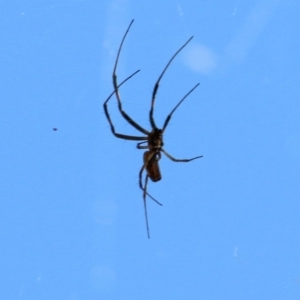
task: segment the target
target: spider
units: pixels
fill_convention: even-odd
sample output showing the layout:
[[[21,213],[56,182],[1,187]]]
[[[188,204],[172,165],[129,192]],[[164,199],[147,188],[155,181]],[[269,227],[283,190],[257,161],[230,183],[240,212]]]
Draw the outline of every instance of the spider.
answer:
[[[114,91],[109,96],[104,103],[104,111],[112,132],[115,137],[127,140],[138,141],[137,146],[138,149],[148,149],[144,152],[143,159],[143,164],[139,173],[139,186],[143,193],[143,197],[145,217],[147,233],[148,238],[150,238],[146,200],[146,196],[148,196],[158,204],[163,205],[150,195],[147,191],[147,186],[149,177],[154,183],[162,179],[158,163],[161,158],[161,152],[165,154],[170,159],[175,162],[188,162],[202,157],[203,156],[198,156],[188,159],[177,159],[172,156],[163,149],[163,135],[172,116],[172,115],[182,102],[198,87],[199,83],[194,86],[178,103],[167,117],[161,130],[156,125],[153,115],[156,96],[160,81],[173,60],[178,54],[191,40],[193,36],[182,46],[177,51],[171,58],[163,70],[155,84],[153,89],[149,117],[151,127],[151,131],[146,130],[134,121],[122,108],[121,99],[119,93],[119,88],[128,80],[141,70],[138,70],[129,76],[118,85],[116,72],[119,58],[123,44],[134,20],[132,20],[129,25],[123,37],[119,47],[112,75]],[[114,94],[116,95],[119,111],[125,120],[137,130],[144,134],[142,136],[134,136],[117,133],[111,120],[108,110],[107,103]],[[142,179],[144,170],[146,172],[145,181],[143,186]]]

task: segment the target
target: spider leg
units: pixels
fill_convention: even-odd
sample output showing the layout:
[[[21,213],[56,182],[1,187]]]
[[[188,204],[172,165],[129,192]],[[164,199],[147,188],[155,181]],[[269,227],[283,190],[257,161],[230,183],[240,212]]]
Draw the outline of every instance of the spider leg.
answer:
[[[145,181],[143,197],[144,206],[145,218],[146,222],[146,226],[148,238],[150,238],[150,234],[149,227],[148,218],[147,209],[146,196],[147,192],[146,192],[148,180],[148,174],[146,174]]]
[[[145,179],[145,184],[143,188],[142,181],[142,174],[145,168],[146,164],[144,164],[141,169],[139,173],[139,185],[140,187],[143,191],[143,197],[144,207],[146,226],[148,238],[150,238],[150,234],[149,227],[148,219],[147,208],[146,195],[148,196],[158,204],[161,206],[163,205],[159,202],[148,193],[147,191],[148,177],[149,177],[147,173]]]
[[[140,142],[137,144],[137,148],[140,149],[147,149],[150,147],[147,145],[143,146],[140,144],[148,143],[148,139],[147,141]]]
[[[147,135],[149,134],[149,132],[134,121],[127,113],[123,111],[122,106],[122,105],[118,89],[120,85],[118,85],[117,80],[116,69],[117,71],[117,66],[119,58],[123,44],[128,33],[132,24],[133,24],[134,20],[132,20],[129,25],[123,37],[118,51],[117,56],[115,63],[115,65],[113,71],[113,80],[114,92],[115,92],[118,103],[118,108],[123,117],[125,118],[127,122],[128,122],[135,128],[139,131]]]
[[[151,108],[149,113],[150,123],[153,129],[156,129],[157,127],[156,125],[153,117],[154,107],[155,100],[159,85],[161,79],[173,60],[184,47],[190,42],[193,37],[194,36],[190,37],[186,43],[182,46],[180,48],[171,58],[162,72],[157,81],[155,84],[152,94]]]
[[[199,156],[188,159],[177,159],[172,156],[165,151],[165,150],[161,148],[161,151],[170,159],[175,162],[189,162],[196,159],[201,158],[204,156]]]
[[[183,97],[171,112],[167,117],[164,123],[164,125],[162,129],[162,131],[163,133],[166,128],[172,116],[172,115],[174,112],[185,99],[201,84],[199,83],[197,84]]]
[[[136,71],[129,76],[121,82],[118,86],[118,88],[120,87],[127,81],[139,72],[141,71],[139,70]],[[109,96],[104,103],[104,106],[107,106],[107,103],[110,99],[115,93],[115,89]]]
[[[115,129],[110,117],[107,106],[107,104],[110,99],[115,93],[115,91],[113,91],[106,100],[103,105],[105,114],[108,121],[110,125],[112,133],[118,138],[129,140],[147,140],[147,137],[140,137],[125,135],[115,132]],[[141,70],[138,70],[129,76],[119,84],[119,88],[121,86],[128,80],[140,71]]]

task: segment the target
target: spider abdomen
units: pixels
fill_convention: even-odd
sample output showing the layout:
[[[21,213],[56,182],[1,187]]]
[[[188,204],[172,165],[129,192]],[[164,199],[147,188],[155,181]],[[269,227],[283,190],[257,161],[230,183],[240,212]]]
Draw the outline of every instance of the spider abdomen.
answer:
[[[160,170],[158,162],[160,158],[160,155],[154,152],[150,151],[146,151],[144,154],[144,160],[145,168],[150,179],[154,182],[160,181],[162,177],[161,176]]]

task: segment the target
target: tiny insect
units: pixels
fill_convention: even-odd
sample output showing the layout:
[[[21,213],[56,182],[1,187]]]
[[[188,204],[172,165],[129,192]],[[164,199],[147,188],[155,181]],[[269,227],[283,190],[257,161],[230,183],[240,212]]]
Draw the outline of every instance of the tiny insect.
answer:
[[[173,60],[178,54],[191,40],[193,36],[182,46],[176,52],[171,58],[163,70],[155,84],[152,94],[151,105],[149,113],[149,117],[151,128],[151,132],[145,129],[134,121],[123,109],[119,92],[119,89],[123,84],[140,71],[138,70],[129,76],[118,85],[116,72],[119,58],[123,44],[134,20],[132,20],[129,25],[123,37],[119,47],[112,75],[114,90],[105,101],[103,105],[105,114],[110,126],[112,132],[115,137],[122,139],[136,141],[142,141],[136,144],[138,149],[148,149],[144,153],[142,166],[139,173],[139,186],[143,192],[143,197],[147,234],[148,238],[150,238],[150,233],[148,219],[146,197],[147,195],[158,204],[163,205],[159,202],[147,192],[147,187],[149,177],[154,183],[162,179],[158,163],[161,158],[161,152],[165,154],[170,159],[175,162],[189,162],[195,159],[201,158],[203,156],[198,156],[188,159],[177,159],[172,156],[163,149],[163,135],[172,116],[172,115],[179,106],[199,85],[199,83],[194,86],[178,103],[167,117],[161,130],[156,125],[153,115],[156,96],[160,81]],[[115,93],[118,103],[118,109],[124,119],[137,130],[144,134],[143,136],[134,136],[117,133],[112,122],[109,114],[107,105],[109,100]],[[143,175],[144,171],[146,172],[144,184],[143,183]]]

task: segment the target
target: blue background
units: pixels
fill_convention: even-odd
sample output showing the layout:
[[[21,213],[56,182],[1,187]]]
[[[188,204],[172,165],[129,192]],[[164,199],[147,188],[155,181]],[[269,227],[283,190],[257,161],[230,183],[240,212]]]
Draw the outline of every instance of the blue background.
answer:
[[[134,0],[13,1],[2,1],[0,13],[0,104],[0,156],[0,204],[0,299],[300,299],[300,77],[299,0],[218,1]],[[133,17],[134,23],[125,42],[118,69],[118,77],[120,81],[138,69],[142,71],[119,89],[125,111],[144,127],[150,129],[148,114],[153,86],[168,60],[191,35],[196,36],[175,60],[161,81],[155,108],[155,118],[158,125],[162,125],[166,116],[189,89],[199,82],[199,86],[176,111],[165,133],[165,150],[177,158],[204,157],[189,163],[175,163],[163,156],[160,162],[163,179],[157,183],[149,182],[149,192],[162,203],[162,208],[149,199],[148,210],[151,239],[147,239],[141,191],[138,186],[138,172],[142,165],[142,150],[137,150],[134,142],[117,139],[112,135],[102,107],[104,101],[112,91],[112,70],[120,40]],[[121,118],[114,98],[108,103],[111,116],[118,132],[135,135],[141,135]]]

